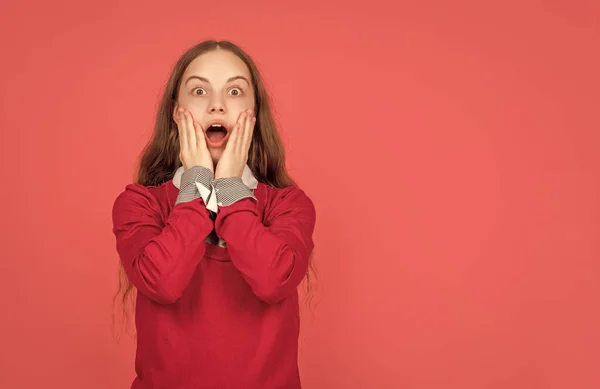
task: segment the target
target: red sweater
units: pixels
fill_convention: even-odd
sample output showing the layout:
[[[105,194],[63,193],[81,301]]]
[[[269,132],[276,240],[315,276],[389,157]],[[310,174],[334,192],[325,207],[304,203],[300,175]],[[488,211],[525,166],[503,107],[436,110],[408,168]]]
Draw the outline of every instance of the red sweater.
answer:
[[[114,202],[113,219],[117,250],[128,278],[138,290],[135,315],[137,342],[135,369],[137,374],[131,389],[204,389],[223,388],[242,389],[301,388],[297,360],[299,328],[299,308],[297,288],[306,273],[313,246],[312,235],[315,223],[315,209],[311,200],[297,187],[278,189],[260,183],[254,193],[257,200],[247,198],[220,209],[214,223],[201,199],[175,205],[179,190],[169,181],[159,186],[128,185]],[[204,240],[214,228],[219,237],[225,240],[227,248],[207,244]]]

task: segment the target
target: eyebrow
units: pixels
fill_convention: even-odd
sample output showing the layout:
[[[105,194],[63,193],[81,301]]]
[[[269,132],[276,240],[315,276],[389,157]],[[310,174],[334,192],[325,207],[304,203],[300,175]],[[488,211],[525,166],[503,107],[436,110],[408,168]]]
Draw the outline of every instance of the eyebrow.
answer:
[[[236,80],[240,79],[246,81],[247,85],[251,85],[251,84],[247,78],[243,76],[239,75],[238,76],[234,76],[229,78],[226,83],[229,83]],[[197,79],[204,82],[209,83],[211,83],[210,82],[207,78],[199,76],[191,75],[193,76],[188,77],[184,84],[187,84],[190,80],[195,79]]]

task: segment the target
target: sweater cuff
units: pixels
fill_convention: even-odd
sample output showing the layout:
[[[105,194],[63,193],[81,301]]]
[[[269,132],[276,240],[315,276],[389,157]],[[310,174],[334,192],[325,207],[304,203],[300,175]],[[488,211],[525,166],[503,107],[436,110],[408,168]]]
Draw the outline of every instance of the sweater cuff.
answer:
[[[180,190],[175,204],[192,201],[201,197],[206,205],[211,194],[211,181],[213,177],[213,173],[210,169],[200,166],[194,166],[184,171],[181,178]]]
[[[245,185],[241,177],[230,177],[228,178],[221,178],[212,180],[212,185],[215,189],[215,193],[218,206],[228,206],[248,197],[256,200],[252,190]]]

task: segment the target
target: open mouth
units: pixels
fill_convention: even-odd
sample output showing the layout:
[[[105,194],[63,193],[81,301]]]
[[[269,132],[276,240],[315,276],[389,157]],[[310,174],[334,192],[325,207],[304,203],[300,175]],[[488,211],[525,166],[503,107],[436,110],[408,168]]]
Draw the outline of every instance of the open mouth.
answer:
[[[206,131],[206,135],[210,142],[219,142],[223,140],[227,135],[228,132],[226,128],[220,124],[212,124]]]

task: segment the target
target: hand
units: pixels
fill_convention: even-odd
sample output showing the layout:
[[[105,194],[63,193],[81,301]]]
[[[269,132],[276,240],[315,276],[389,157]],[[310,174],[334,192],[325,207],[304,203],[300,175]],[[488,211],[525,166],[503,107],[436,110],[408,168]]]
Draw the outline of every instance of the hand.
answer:
[[[241,113],[223,152],[216,167],[215,178],[241,177],[247,162],[249,149],[252,139],[256,118],[251,110],[246,110]]]
[[[195,166],[201,166],[209,169],[213,172],[214,168],[211,156],[207,147],[204,131],[199,123],[194,122],[190,112],[176,105],[174,113],[174,119],[178,127],[180,144],[180,150],[179,157],[185,170]]]

